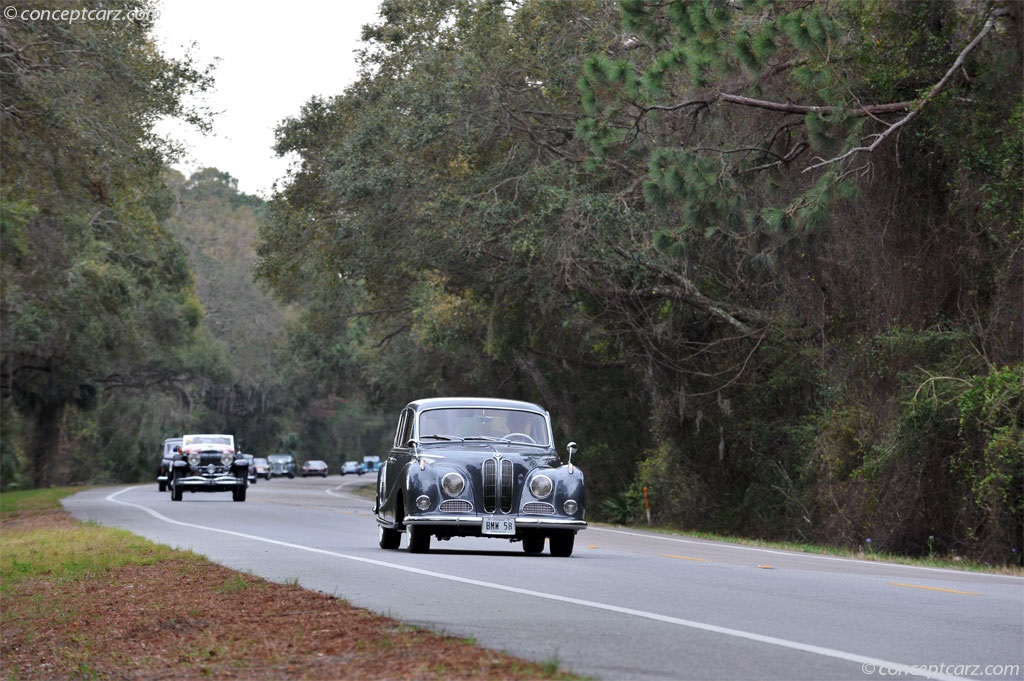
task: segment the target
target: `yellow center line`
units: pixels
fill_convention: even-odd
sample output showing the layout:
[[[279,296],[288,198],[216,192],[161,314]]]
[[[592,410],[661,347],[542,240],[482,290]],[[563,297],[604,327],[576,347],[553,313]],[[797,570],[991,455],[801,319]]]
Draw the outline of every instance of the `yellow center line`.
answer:
[[[692,561],[697,562],[708,562],[708,560],[694,557],[680,556],[676,555],[662,554],[664,557],[676,559]]]
[[[955,590],[953,589],[901,583],[889,582],[890,585],[900,587],[926,590],[963,595],[969,595],[973,596],[980,595],[979,593]]]

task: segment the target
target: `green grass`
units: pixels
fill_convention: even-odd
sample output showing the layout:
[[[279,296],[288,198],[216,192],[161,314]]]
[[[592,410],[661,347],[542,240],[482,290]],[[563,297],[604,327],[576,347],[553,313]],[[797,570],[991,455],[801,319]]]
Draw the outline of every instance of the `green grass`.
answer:
[[[50,528],[6,529],[0,537],[0,582],[5,587],[23,580],[43,577],[56,580],[72,580],[84,577],[92,577],[126,565],[149,565],[190,554],[151,542],[124,530],[102,527],[91,522],[72,526]],[[4,493],[0,498],[0,512],[4,515],[37,512],[60,509],[60,498],[81,490],[78,488],[53,488]]]
[[[56,487],[40,489],[4,492],[0,496],[0,515],[22,512],[35,512],[53,510],[59,510],[61,507],[60,500],[82,490],[82,487]]]

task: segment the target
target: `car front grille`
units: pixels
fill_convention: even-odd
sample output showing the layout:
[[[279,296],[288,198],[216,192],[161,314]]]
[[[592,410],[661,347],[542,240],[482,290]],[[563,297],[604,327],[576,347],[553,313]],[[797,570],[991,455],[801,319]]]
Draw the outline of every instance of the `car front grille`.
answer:
[[[523,505],[523,512],[528,514],[551,515],[555,513],[554,505],[546,502],[529,502]]]
[[[439,509],[442,512],[455,512],[466,513],[471,512],[473,508],[471,503],[469,501],[461,499],[449,499],[441,502]]]
[[[513,483],[513,465],[511,461],[492,458],[484,460],[482,467],[484,511],[488,513],[500,512],[509,513],[512,509]]]

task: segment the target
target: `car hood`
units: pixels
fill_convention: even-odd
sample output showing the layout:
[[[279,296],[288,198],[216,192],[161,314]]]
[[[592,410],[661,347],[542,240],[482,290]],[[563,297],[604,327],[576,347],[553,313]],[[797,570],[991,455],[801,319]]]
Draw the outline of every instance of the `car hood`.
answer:
[[[470,465],[481,460],[497,456],[523,465],[529,468],[542,467],[557,467],[562,463],[553,448],[525,445],[518,443],[509,443],[482,441],[469,441],[422,444],[415,450],[420,457],[438,462],[446,462],[458,465]]]

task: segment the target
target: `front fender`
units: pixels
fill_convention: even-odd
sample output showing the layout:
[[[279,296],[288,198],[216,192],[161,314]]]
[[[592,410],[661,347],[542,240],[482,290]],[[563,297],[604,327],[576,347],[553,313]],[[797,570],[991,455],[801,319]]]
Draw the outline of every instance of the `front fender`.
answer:
[[[419,461],[412,461],[405,465],[400,478],[403,482],[402,487],[404,498],[404,507],[406,514],[414,515],[420,512],[414,503],[418,497],[425,495],[430,498],[430,505],[428,510],[436,509],[440,501],[439,477],[437,471],[429,464],[424,462],[422,469]]]
[[[572,516],[581,520],[585,518],[586,493],[584,475],[582,470],[575,466],[566,466],[558,467],[559,474],[555,481],[555,499],[556,507],[561,512],[562,504],[569,499],[577,500],[578,506],[577,513]]]

